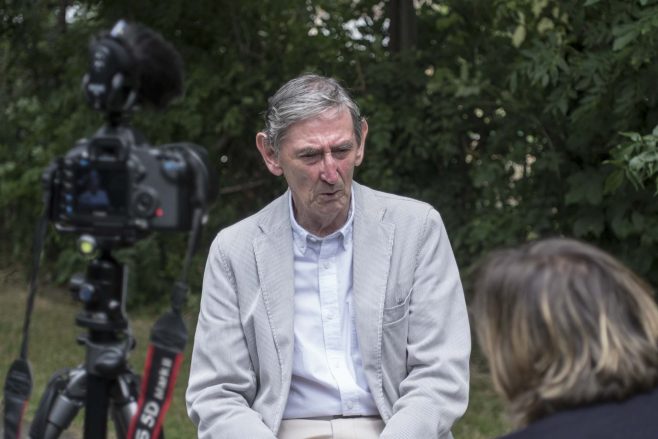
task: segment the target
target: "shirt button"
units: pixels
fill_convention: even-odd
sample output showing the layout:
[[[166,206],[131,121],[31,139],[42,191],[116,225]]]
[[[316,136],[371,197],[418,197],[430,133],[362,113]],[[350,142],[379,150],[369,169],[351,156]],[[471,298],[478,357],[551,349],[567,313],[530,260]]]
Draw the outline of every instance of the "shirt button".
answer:
[[[348,409],[352,409],[354,406],[353,402],[352,401],[348,401],[346,404],[346,406]]]
[[[324,262],[322,265],[324,269],[328,269],[329,268],[329,264],[328,262]]]
[[[326,314],[327,321],[328,320],[332,320],[334,318],[334,314],[330,312]]]

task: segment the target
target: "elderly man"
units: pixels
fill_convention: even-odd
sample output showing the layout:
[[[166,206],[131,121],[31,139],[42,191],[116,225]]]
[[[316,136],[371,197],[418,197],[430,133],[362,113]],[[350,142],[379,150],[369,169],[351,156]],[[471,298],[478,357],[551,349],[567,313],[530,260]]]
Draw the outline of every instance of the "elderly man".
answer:
[[[256,144],[270,173],[284,177],[290,189],[259,212],[221,231],[211,246],[206,267],[187,396],[188,413],[197,426],[199,438],[404,438],[415,439],[450,438],[452,423],[465,412],[468,399],[468,369],[470,334],[463,292],[456,263],[439,213],[426,203],[373,190],[353,181],[354,169],[363,162],[368,125],[360,115],[357,105],[334,79],[307,74],[287,82],[269,101],[265,129],[256,135]]]

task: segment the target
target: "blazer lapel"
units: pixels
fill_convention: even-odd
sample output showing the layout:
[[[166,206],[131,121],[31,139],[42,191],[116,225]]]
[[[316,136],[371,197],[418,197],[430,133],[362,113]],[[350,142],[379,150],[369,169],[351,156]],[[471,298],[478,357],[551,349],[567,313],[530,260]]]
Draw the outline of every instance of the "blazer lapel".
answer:
[[[357,334],[366,374],[369,378],[380,377],[376,387],[372,387],[375,383],[369,382],[372,392],[382,387],[379,360],[381,356],[381,337],[383,313],[387,283],[392,252],[395,228],[393,224],[382,221],[386,209],[377,203],[360,185],[354,183],[355,203],[353,258],[353,294],[356,317]]]
[[[253,244],[260,287],[277,351],[279,363],[284,377],[291,375],[293,352],[294,278],[292,236],[289,214],[288,193],[281,197],[266,221],[260,225],[263,233],[255,239]]]

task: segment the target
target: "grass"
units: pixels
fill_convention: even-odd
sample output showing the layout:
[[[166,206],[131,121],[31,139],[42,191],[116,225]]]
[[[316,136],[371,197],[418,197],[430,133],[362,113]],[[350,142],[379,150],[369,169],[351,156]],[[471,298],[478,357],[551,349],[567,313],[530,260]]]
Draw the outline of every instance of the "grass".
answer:
[[[75,325],[75,316],[83,308],[80,304],[73,301],[65,290],[54,288],[40,287],[35,304],[30,333],[29,358],[33,372],[34,387],[25,421],[29,422],[33,417],[46,384],[52,374],[59,369],[76,366],[84,360],[84,348],[76,343],[76,336],[85,333],[84,329]],[[453,432],[456,439],[479,439],[490,438],[510,430],[503,414],[503,406],[493,391],[484,367],[484,361],[475,350],[471,362],[471,389],[469,409],[464,417],[455,425]],[[18,356],[27,294],[27,288],[16,275],[3,270],[0,274],[0,332],[3,336],[0,345],[0,376],[3,385],[10,364]],[[188,418],[185,409],[184,394],[189,372],[189,361],[197,306],[190,304],[185,318],[190,336],[184,364],[181,368],[170,408],[165,421],[165,431],[168,438],[192,438],[196,436],[194,427]],[[133,312],[128,312],[138,347],[131,353],[130,362],[136,371],[142,372],[150,328],[160,313],[152,310]],[[80,439],[83,435],[84,413],[81,411],[68,431],[68,437]]]

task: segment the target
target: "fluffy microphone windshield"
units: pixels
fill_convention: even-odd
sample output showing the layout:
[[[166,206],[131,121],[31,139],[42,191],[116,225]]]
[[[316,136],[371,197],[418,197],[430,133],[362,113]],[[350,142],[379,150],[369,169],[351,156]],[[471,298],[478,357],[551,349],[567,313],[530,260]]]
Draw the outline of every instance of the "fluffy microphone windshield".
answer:
[[[143,25],[135,23],[129,23],[122,20],[116,24],[110,33],[110,36],[120,41],[130,53],[133,60],[138,87],[137,94],[137,102],[152,105],[158,108],[165,108],[171,100],[182,95],[184,90],[183,83],[184,76],[182,58],[175,48],[158,33]]]

